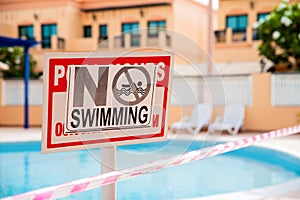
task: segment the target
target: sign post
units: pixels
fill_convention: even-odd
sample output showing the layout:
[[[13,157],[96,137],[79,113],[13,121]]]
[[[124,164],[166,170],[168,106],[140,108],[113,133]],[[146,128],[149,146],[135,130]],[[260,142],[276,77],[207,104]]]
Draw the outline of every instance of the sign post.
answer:
[[[114,145],[113,147],[109,147],[101,148],[101,152],[100,156],[101,162],[101,173],[107,173],[115,170],[116,168],[116,148]],[[112,184],[104,186],[101,189],[101,199],[106,199],[115,200],[116,198],[116,183],[112,183]]]
[[[166,140],[167,136],[167,112],[170,98],[171,68],[173,64],[172,54],[162,53],[132,53],[128,55],[117,56],[112,54],[102,55],[98,53],[93,54],[79,53],[48,53],[44,59],[44,78],[43,116],[42,139],[42,153],[48,153],[101,147],[101,169],[102,173],[114,171],[116,166],[116,146],[120,145],[141,143]],[[104,199],[116,199],[115,183],[104,187],[101,192]]]

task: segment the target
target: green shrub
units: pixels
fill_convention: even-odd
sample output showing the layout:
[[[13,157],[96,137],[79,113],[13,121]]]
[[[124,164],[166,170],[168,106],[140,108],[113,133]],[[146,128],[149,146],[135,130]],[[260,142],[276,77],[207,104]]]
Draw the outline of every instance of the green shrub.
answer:
[[[300,70],[300,3],[289,4],[287,0],[283,0],[280,4],[276,6],[270,14],[264,19],[262,19],[254,24],[254,28],[258,28],[257,29],[259,36],[262,41],[261,45],[258,48],[260,54],[269,60],[273,62],[275,68],[278,70],[279,66],[284,66],[285,70]]]
[[[9,70],[3,70],[2,73],[3,78],[19,78],[24,77],[24,48],[22,47],[9,47],[7,48],[0,48],[0,61],[7,64],[9,66]],[[34,71],[35,68],[37,64],[36,59],[35,61],[31,55],[30,56],[30,78],[38,78],[40,75],[40,73]]]

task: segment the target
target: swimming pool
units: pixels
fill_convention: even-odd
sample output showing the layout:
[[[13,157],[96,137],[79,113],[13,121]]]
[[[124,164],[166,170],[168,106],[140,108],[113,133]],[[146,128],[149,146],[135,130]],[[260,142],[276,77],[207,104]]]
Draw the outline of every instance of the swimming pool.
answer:
[[[136,177],[122,182],[117,183],[117,199],[173,199],[190,198],[216,194],[246,190],[282,183],[293,179],[300,178],[300,159],[296,158],[284,153],[268,149],[255,147],[250,147],[218,156],[175,167],[162,170],[158,172]],[[59,184],[78,179],[98,174],[100,171],[100,164],[97,160],[100,154],[100,150],[80,151],[42,155],[40,153],[40,143],[36,142],[28,142],[26,143],[12,143],[0,144],[0,198],[13,195],[48,186]],[[210,144],[200,141],[191,142],[187,141],[169,140],[169,141],[137,145],[131,145],[118,148],[117,156],[118,160],[118,168],[131,167],[135,165],[181,153],[185,151],[191,151]],[[65,199],[99,199],[100,192],[99,188],[64,198]]]

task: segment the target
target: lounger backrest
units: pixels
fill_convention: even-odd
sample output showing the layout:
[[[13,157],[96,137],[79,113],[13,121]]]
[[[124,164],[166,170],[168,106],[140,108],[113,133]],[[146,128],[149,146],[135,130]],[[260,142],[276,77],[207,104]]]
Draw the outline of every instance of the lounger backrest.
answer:
[[[241,105],[227,105],[225,108],[224,112],[224,116],[223,120],[225,124],[226,123],[234,124],[243,122],[244,118],[244,107]]]
[[[193,111],[191,120],[192,124],[196,124],[200,121],[198,120],[203,120],[205,122],[210,120],[212,113],[212,106],[210,104],[206,103],[199,103],[194,109]]]

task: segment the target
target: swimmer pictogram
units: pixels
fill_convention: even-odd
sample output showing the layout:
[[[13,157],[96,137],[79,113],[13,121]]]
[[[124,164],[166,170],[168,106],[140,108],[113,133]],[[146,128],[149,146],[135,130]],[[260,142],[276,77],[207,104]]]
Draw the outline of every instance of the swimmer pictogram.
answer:
[[[145,99],[149,93],[151,85],[151,79],[149,74],[145,68],[139,67],[124,67],[117,72],[113,80],[112,86],[113,94],[117,101],[124,105],[129,105],[129,106],[138,104],[139,103]],[[134,83],[133,74],[137,73],[137,71],[142,73],[138,73],[144,77],[139,77],[144,80],[139,80],[135,82]]]

